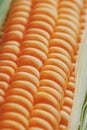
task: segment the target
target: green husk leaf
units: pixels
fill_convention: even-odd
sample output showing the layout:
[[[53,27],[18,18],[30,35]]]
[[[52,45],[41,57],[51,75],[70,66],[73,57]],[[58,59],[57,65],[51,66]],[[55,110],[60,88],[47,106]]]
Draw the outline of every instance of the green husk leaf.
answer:
[[[86,103],[87,99],[87,15],[86,18],[86,25],[82,38],[81,45],[79,51],[78,58],[77,58],[78,60],[76,68],[76,85],[74,97],[73,104],[73,106],[69,122],[68,129],[71,130],[87,130],[87,101]]]
[[[81,111],[80,124],[78,130],[87,130],[87,93],[85,99],[85,100],[83,104],[82,111]]]
[[[7,15],[9,9],[11,4],[12,0],[0,0],[0,32],[1,30]]]

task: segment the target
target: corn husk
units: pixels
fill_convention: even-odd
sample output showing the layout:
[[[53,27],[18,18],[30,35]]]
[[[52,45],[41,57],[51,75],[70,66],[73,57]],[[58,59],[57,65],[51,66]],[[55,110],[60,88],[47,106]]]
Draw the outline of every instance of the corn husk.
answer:
[[[12,2],[12,0],[0,0],[0,32],[1,30],[7,15],[9,9]]]
[[[85,100],[83,104],[82,111],[81,111],[80,124],[78,128],[78,130],[87,130],[87,94],[86,92]]]
[[[87,15],[86,18],[86,25],[84,33],[83,33],[81,45],[79,51],[79,52],[77,60],[78,60],[76,67],[76,85],[74,98],[72,112],[70,117],[68,129],[71,130],[87,130],[87,101],[86,103],[87,99]]]

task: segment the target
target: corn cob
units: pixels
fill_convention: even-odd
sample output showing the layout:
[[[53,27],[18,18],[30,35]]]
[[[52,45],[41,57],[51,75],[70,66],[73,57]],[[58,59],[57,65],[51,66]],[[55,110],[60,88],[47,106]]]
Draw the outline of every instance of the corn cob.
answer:
[[[83,84],[81,79],[85,72],[84,68],[86,64],[83,59],[83,57],[86,52],[85,47],[87,46],[85,38],[87,33],[86,31],[86,23],[87,25],[86,16],[87,4],[86,0],[71,0],[73,1],[67,0],[14,0],[11,5],[8,15],[3,25],[3,34],[1,38],[0,45],[0,130],[79,130],[86,130],[85,123],[80,120],[80,113],[78,116],[77,108],[81,114],[81,109],[83,104],[82,112],[86,108],[83,103],[86,93],[86,89],[85,84],[83,88],[85,90],[80,99],[81,99],[82,103],[80,104],[79,95],[82,90],[82,88],[78,86]],[[81,62],[84,62],[83,71],[79,77],[80,70]],[[86,115],[81,119],[85,118],[86,123]],[[86,75],[84,81],[84,83],[86,79]],[[77,112],[77,118],[75,118]],[[81,105],[78,109],[79,104]]]

